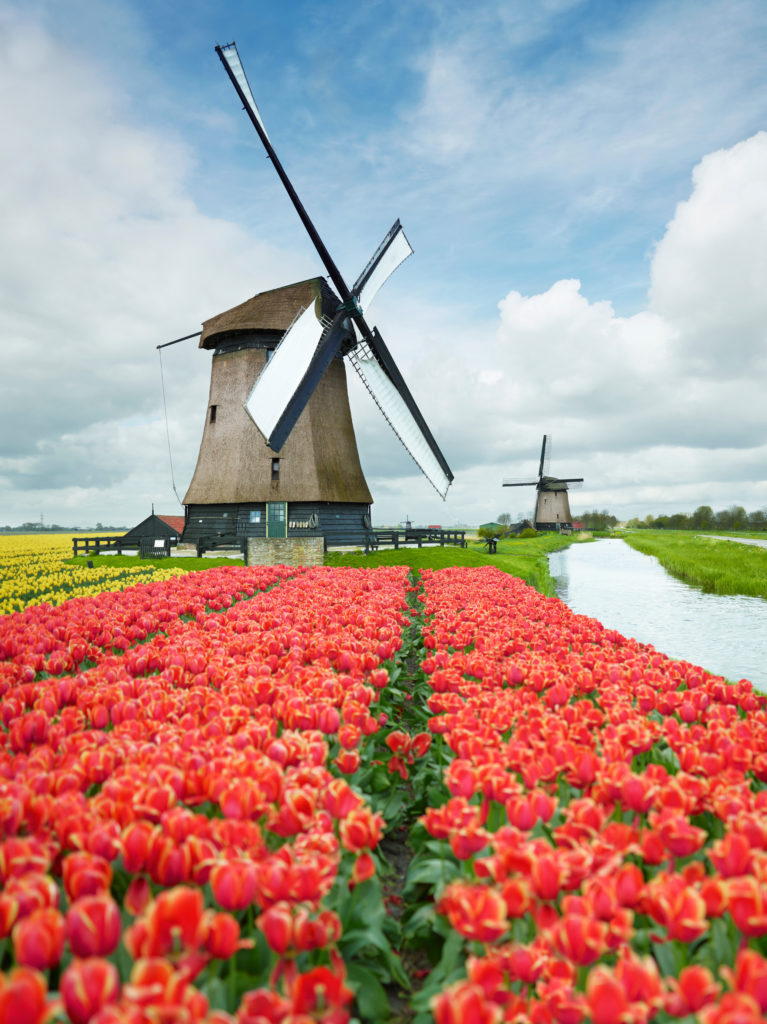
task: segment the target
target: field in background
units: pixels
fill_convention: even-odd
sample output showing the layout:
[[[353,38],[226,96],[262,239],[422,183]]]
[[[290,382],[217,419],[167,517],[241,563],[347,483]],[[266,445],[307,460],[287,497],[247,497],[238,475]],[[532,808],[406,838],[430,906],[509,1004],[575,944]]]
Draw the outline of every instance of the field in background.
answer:
[[[706,536],[697,536],[685,531],[659,531],[643,530],[624,533],[623,539],[632,547],[644,554],[655,556],[666,571],[687,584],[697,586],[710,593],[742,595],[767,598],[767,549]]]
[[[0,535],[0,614],[9,614],[34,604],[58,605],[69,598],[96,594],[106,590],[120,590],[133,585],[167,579],[175,575],[229,565],[243,566],[243,559],[182,557],[140,559],[136,556],[104,555],[72,558],[72,534]],[[449,546],[382,550],[366,556],[361,552],[331,552],[326,555],[325,564],[335,566],[358,566],[406,565],[416,569],[494,565],[503,571],[523,579],[542,593],[550,596],[554,593],[546,555],[573,542],[592,538],[541,534],[535,538],[500,540],[496,554],[490,555],[481,541],[471,541],[466,549]]]
[[[0,535],[0,614],[9,614],[23,609],[29,605],[45,603],[58,605],[72,597],[92,595],[108,590],[121,590],[135,584],[167,579],[187,568],[171,565],[160,566],[135,559],[128,565],[118,564],[106,557],[96,560],[100,563],[89,569],[82,558],[80,565],[67,564],[67,559],[71,559],[73,534],[14,535]]]

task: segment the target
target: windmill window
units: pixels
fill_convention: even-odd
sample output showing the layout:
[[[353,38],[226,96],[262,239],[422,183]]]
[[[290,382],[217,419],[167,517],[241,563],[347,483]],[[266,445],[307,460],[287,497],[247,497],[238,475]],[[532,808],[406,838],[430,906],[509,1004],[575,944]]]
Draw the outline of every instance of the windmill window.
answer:
[[[210,411],[209,422],[212,423],[216,422],[217,409],[217,405],[210,405]]]
[[[271,348],[267,348],[266,351],[266,360],[267,362],[271,359],[274,354],[275,349],[273,347]]]
[[[261,519],[261,515],[260,511],[256,510],[251,510],[249,513],[249,522],[252,524],[256,524],[260,523]]]
[[[272,463],[271,478],[273,482],[279,480],[280,468],[280,458],[272,458]]]

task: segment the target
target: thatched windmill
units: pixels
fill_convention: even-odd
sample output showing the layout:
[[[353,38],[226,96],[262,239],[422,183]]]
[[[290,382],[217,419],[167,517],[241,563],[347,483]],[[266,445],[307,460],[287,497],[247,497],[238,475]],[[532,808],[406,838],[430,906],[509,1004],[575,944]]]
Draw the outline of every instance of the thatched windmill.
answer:
[[[568,496],[568,484],[581,484],[584,478],[558,478],[548,475],[551,450],[551,435],[544,435],[540,457],[538,477],[537,481],[517,482],[504,481],[503,486],[517,487],[533,485],[536,489],[536,502],[533,522],[537,530],[559,530],[572,528],[572,519]]]
[[[234,44],[215,48],[325,267],[335,290],[320,277],[259,294],[204,323],[199,346],[213,351],[210,394],[203,436],[194,476],[184,499],[187,519],[184,541],[220,535],[242,537],[323,536],[329,542],[347,539],[357,543],[370,527],[371,495],[362,473],[349,407],[344,358],[348,358],[394,431],[443,499],[454,477],[377,328],[368,326],[363,312],[387,278],[412,251],[397,220],[352,287],[347,286],[300,201],[267,136]]]

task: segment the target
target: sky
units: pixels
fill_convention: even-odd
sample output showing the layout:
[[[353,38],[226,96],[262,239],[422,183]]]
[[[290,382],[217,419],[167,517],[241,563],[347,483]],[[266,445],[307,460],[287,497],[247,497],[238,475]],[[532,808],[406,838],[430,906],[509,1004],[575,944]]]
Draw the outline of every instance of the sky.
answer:
[[[444,503],[421,474],[350,370],[349,392],[362,465],[374,498],[373,523],[469,524],[532,513],[534,489],[503,489],[503,480],[534,480],[544,432],[552,437],[551,473],[585,480],[571,495],[573,514],[604,508],[622,519],[737,504],[751,510],[767,507],[767,65],[767,5],[761,0],[333,0],[219,0],[0,0],[0,331],[5,363],[0,379],[0,523],[135,524],[151,511],[177,515],[196,462],[207,404],[211,356],[190,340],[162,351],[162,369],[156,345],[200,329],[200,322],[264,290],[325,272],[213,50],[234,39],[276,151],[341,272],[353,281],[395,218],[400,217],[414,252],[385,285],[370,310],[456,477]]]

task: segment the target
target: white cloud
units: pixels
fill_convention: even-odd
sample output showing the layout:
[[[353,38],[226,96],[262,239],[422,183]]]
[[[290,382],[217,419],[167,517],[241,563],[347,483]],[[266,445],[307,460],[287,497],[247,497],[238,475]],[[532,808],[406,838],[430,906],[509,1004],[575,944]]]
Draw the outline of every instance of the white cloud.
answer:
[[[671,222],[653,257],[650,296],[651,308],[681,333],[684,353],[693,372],[719,379],[764,371],[767,366],[767,244],[767,132],[763,132],[730,148],[707,155],[693,171],[694,191],[688,200],[679,204]]]
[[[691,196],[677,210],[654,254],[649,307],[630,317],[617,316],[609,301],[587,299],[576,279],[556,281],[545,293],[527,296],[512,290],[500,303],[496,330],[455,323],[441,339],[439,358],[434,348],[415,370],[415,380],[430,379],[424,402],[432,428],[459,475],[450,499],[462,507],[491,509],[519,498],[499,491],[501,477],[531,479],[535,474],[541,434],[554,434],[552,472],[586,477],[583,493],[574,496],[573,505],[609,507],[621,515],[672,508],[685,509],[704,502],[720,507],[736,502],[755,509],[767,501],[767,405],[764,400],[764,364],[767,353],[767,232],[767,134],[760,133],[728,150],[707,155],[694,170]],[[467,353],[482,353],[482,363],[472,362]]]
[[[140,467],[153,480],[157,461],[147,441],[160,439],[163,468],[168,477],[163,421],[156,422],[161,385],[155,345],[198,329],[202,320],[256,292],[291,279],[298,261],[275,247],[253,241],[239,226],[201,214],[189,197],[186,181],[195,164],[194,155],[180,138],[133,123],[119,90],[25,16],[6,17],[0,40],[0,93],[13,99],[0,134],[0,161],[3,167],[4,212],[0,227],[0,331],[8,367],[0,384],[0,472],[6,484],[6,520],[35,518],[41,501],[59,506],[59,488],[68,483],[85,488],[79,521],[106,517],[111,494],[135,495],[130,475]],[[200,433],[210,360],[189,342],[165,356],[172,373],[167,388],[180,464],[189,466]]]

